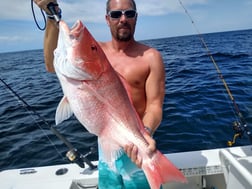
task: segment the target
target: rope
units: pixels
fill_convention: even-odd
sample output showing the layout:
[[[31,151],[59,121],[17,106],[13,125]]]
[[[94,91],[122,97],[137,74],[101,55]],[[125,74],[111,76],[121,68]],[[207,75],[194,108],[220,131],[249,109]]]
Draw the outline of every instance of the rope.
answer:
[[[37,19],[35,15],[33,3],[33,0],[31,0],[31,7],[34,20],[38,28],[42,31],[44,31],[46,27],[46,20],[44,12],[43,12],[41,8],[40,10],[43,17],[44,23],[44,27],[42,27],[38,24]]]

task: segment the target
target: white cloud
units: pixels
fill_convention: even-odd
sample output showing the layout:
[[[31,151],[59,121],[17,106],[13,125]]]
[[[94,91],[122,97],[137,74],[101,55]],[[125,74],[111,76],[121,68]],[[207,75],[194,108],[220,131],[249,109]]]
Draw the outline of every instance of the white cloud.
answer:
[[[73,22],[77,20],[78,19],[84,20],[86,22],[100,23],[104,23],[105,21],[105,9],[106,5],[105,0],[87,0],[79,2],[81,1],[79,1],[69,2],[65,1],[61,3],[60,4],[61,7],[63,12],[63,16],[64,20],[71,22]]]
[[[139,39],[152,38],[157,38],[161,36],[178,36],[176,35],[191,33],[192,28],[191,23],[180,4],[179,1],[181,1],[191,15],[197,26],[202,33],[226,30],[239,28],[251,28],[252,23],[250,19],[252,15],[251,8],[252,4],[251,0],[243,0],[239,1],[235,0],[177,0],[135,0],[136,2],[139,14],[139,21],[142,25],[137,28],[137,36],[139,32]],[[7,0],[1,2],[0,11],[0,21],[1,25],[0,36],[0,43],[9,45],[16,42],[18,47],[20,44],[34,47],[30,44],[39,44],[41,47],[44,32],[39,32],[33,20],[31,8],[31,0]],[[110,34],[105,21],[105,12],[106,0],[57,0],[63,12],[63,19],[70,25],[78,19],[82,20],[88,27],[97,40],[105,40],[110,39]],[[43,26],[42,16],[38,7],[34,4],[37,19],[39,20],[39,23]],[[150,23],[150,21],[155,21],[155,23]],[[146,32],[146,28],[149,28],[148,32]],[[150,16],[148,19],[144,16]]]
[[[12,41],[16,41],[23,40],[23,37],[17,36],[0,36],[0,43],[11,42]]]
[[[16,43],[31,42],[35,40],[39,35],[39,33],[35,33],[35,35],[32,34],[27,32],[27,34],[23,35],[18,34],[14,35],[13,34],[9,35],[0,35],[0,43],[3,44],[10,43],[14,43],[14,42]]]
[[[3,20],[26,20],[31,18],[31,16],[30,1],[24,0],[9,0],[5,1],[1,1],[0,12],[0,19]]]
[[[82,17],[91,22],[96,22],[101,20],[101,16],[104,20],[105,10],[105,0],[88,0],[76,1],[78,0],[70,1],[69,0],[63,1],[59,0],[58,2],[63,10],[64,17],[69,20],[79,19]],[[29,20],[33,20],[32,12],[31,7],[31,1],[29,0],[7,0],[9,1],[5,1],[1,2],[0,11],[0,19],[3,20],[22,20],[26,21]],[[36,15],[39,20],[43,19],[42,18],[40,11],[40,10],[34,2],[34,8]]]
[[[158,0],[158,3],[157,0],[147,0],[149,1],[143,0],[136,0],[138,11],[139,12],[143,15],[151,15],[151,16],[168,14],[170,13],[183,12],[183,9],[182,9],[179,1],[177,0]],[[208,1],[206,0],[181,0],[182,4],[184,5],[188,5],[188,6],[196,4],[204,4]]]
[[[65,20],[72,22],[78,19],[86,20],[84,21],[88,22],[93,22],[95,23],[100,22],[104,22],[105,8],[106,4],[106,0],[62,0],[58,0],[59,4],[63,11],[63,15]],[[0,11],[0,20],[33,20],[31,8],[31,0],[9,0],[1,2]],[[167,14],[174,12],[181,12],[182,10],[178,0],[158,0],[158,4],[156,0],[136,0],[138,11],[142,15],[153,15],[151,16]],[[183,4],[186,5],[203,4],[207,2],[207,0],[182,0]],[[39,20],[43,18],[42,17],[39,9],[34,3],[34,9]]]

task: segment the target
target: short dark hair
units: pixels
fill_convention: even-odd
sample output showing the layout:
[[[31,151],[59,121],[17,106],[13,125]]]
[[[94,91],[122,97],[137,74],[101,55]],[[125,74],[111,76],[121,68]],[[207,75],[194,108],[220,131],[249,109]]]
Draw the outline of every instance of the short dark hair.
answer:
[[[107,0],[106,7],[106,12],[107,14],[110,10],[110,4],[111,0]],[[135,1],[133,0],[131,0],[133,7],[134,10],[137,10]]]

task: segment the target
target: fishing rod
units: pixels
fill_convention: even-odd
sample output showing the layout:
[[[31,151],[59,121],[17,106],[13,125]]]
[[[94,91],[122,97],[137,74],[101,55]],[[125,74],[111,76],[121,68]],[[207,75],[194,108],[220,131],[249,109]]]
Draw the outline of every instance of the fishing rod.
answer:
[[[67,158],[72,162],[77,164],[78,165],[82,168],[85,168],[85,166],[84,162],[90,167],[88,168],[92,170],[97,168],[97,166],[92,164],[92,162],[86,157],[89,155],[94,153],[95,152],[95,148],[91,147],[89,152],[88,153],[84,155],[82,154],[75,148],[73,146],[57,129],[52,126],[35,110],[21,97],[1,78],[0,79],[0,80],[13,95],[21,102],[23,106],[27,111],[33,113],[30,115],[35,115],[47,126],[48,126],[53,133],[69,148],[69,150],[66,154]]]
[[[199,31],[194,21],[189,13],[183,4],[181,0],[178,0],[180,4],[189,18],[201,41],[203,45],[207,52],[207,54],[210,58],[212,62],[214,65],[219,77],[220,78],[233,105],[236,113],[239,119],[239,121],[234,121],[233,124],[233,129],[235,133],[232,141],[228,141],[226,145],[231,146],[235,143],[236,139],[236,138],[240,137],[240,138],[246,133],[249,139],[251,144],[252,144],[252,134],[249,129],[245,119],[238,106],[224,78],[215,60],[204,39],[202,34]]]
[[[66,155],[71,162],[75,162],[77,164],[81,167],[84,168],[84,162],[88,165],[91,170],[97,168],[97,166],[93,165],[92,162],[87,159],[87,156],[94,153],[95,152],[95,148],[91,147],[89,152],[88,153],[84,155],[80,153],[79,152],[76,148],[74,148],[72,144],[61,134],[53,127],[48,124],[43,117],[39,115],[36,111],[30,108],[32,112],[40,118],[52,131],[69,149],[69,150],[66,154]],[[57,24],[60,21],[61,17],[61,9],[59,13],[55,10],[55,7],[59,5],[57,3],[49,2],[47,6],[48,9],[51,13],[51,15],[47,15],[48,17],[53,19],[56,20]],[[35,14],[33,4],[33,0],[31,0],[31,7],[34,20],[38,28],[43,31],[46,27],[46,20],[45,15],[42,9],[40,9],[41,13],[43,17],[44,22],[44,26],[42,29],[38,23]],[[1,79],[1,80],[10,90],[14,95],[18,97],[18,98],[22,103],[26,105],[26,107],[31,107],[14,91]]]

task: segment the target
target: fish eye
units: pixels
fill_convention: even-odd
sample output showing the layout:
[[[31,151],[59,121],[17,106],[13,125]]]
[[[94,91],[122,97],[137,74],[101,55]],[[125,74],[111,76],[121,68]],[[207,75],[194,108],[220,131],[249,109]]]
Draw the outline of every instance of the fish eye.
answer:
[[[94,51],[94,50],[97,51],[97,46],[95,45],[91,45],[91,50]]]
[[[69,37],[72,41],[74,38],[75,38],[73,34],[70,34]]]

